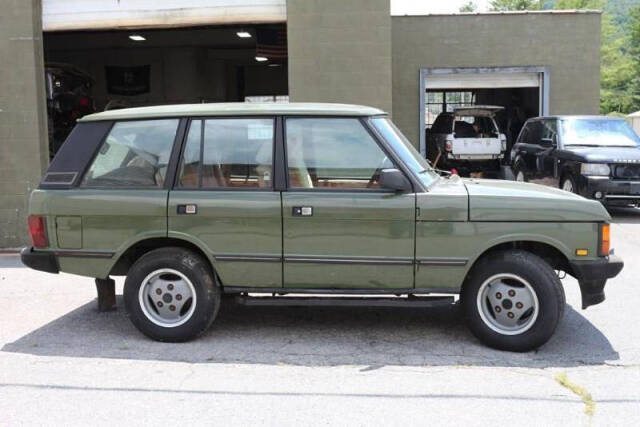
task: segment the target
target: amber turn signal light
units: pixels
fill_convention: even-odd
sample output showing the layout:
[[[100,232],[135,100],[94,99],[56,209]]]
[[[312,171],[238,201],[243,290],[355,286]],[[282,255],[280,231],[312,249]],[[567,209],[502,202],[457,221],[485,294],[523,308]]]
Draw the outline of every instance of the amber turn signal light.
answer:
[[[606,223],[599,224],[599,256],[607,256],[610,251],[610,224]]]

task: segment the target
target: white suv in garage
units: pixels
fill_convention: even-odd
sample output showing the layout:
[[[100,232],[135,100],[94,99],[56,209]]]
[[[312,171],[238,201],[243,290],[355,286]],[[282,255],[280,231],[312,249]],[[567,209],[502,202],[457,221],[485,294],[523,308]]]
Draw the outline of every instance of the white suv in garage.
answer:
[[[455,169],[460,173],[465,175],[475,172],[500,172],[500,161],[504,158],[506,150],[506,136],[501,133],[495,120],[495,114],[504,108],[499,106],[471,106],[454,108],[453,112],[445,112],[438,115],[427,135],[427,157],[436,168],[445,169]]]

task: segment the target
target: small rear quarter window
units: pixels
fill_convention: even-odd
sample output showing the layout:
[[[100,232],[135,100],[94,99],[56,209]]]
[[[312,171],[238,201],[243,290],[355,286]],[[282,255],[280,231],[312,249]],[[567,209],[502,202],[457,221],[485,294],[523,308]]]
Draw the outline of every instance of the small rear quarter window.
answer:
[[[164,185],[169,159],[179,123],[179,119],[164,119],[160,120],[140,120],[116,122],[105,139],[82,181],[81,186],[86,187],[109,187],[160,188]]]

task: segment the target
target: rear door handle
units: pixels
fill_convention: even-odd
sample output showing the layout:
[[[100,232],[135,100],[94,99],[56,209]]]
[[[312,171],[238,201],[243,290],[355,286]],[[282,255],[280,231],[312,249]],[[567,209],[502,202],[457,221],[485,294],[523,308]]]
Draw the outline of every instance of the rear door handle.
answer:
[[[296,206],[292,208],[292,216],[312,216],[313,214],[313,208],[309,206]]]

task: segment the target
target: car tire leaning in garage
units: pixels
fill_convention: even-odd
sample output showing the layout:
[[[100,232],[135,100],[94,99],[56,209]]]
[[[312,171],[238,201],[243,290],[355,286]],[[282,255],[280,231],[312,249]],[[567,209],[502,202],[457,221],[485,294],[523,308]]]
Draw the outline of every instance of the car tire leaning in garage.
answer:
[[[526,182],[527,178],[522,160],[516,160],[512,169],[513,171],[514,179],[517,181],[522,182]]]
[[[562,177],[560,181],[560,188],[563,190],[573,193],[578,193],[577,188],[577,184],[575,179],[572,174],[568,173],[567,173],[562,176]]]
[[[221,299],[220,288],[209,263],[201,256],[189,250],[178,247],[167,247],[150,251],[138,259],[129,270],[124,287],[124,302],[128,317],[141,332],[151,338],[159,341],[178,342],[190,340],[207,330],[217,315]]]
[[[561,282],[552,268],[541,258],[529,252],[514,249],[491,253],[483,258],[474,266],[463,287],[461,295],[462,306],[467,324],[474,335],[488,346],[502,350],[521,352],[533,350],[546,343],[553,334],[560,320],[563,316],[566,302]]]

